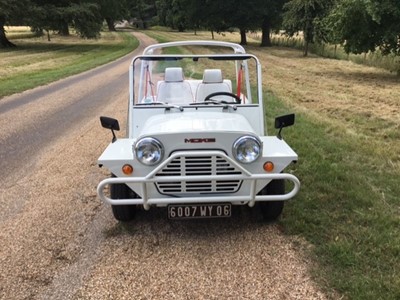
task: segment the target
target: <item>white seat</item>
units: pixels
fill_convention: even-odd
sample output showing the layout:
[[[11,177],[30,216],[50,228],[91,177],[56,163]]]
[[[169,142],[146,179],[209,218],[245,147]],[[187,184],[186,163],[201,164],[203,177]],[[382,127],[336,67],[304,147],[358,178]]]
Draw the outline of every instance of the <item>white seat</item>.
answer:
[[[192,103],[193,101],[193,95],[190,84],[184,80],[183,70],[179,67],[173,67],[169,68],[166,68],[165,71],[164,81],[159,82],[157,86],[157,101],[167,103],[179,104]]]
[[[232,92],[231,84],[229,80],[223,80],[222,71],[219,69],[206,69],[203,74],[203,78],[202,82],[198,85],[196,93],[196,102],[203,102],[206,97],[210,94],[217,92]],[[218,100],[233,101],[232,97],[226,96],[217,96],[212,99]]]

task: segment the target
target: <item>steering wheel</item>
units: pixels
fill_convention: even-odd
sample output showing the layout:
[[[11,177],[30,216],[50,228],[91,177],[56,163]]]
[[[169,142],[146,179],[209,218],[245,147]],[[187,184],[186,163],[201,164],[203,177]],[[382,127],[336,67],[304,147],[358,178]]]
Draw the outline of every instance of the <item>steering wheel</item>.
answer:
[[[235,99],[236,100],[235,104],[241,104],[241,99],[237,95],[230,92],[216,92],[208,95],[204,100],[204,101],[208,101],[211,100],[212,97],[219,96],[229,96]],[[220,101],[220,102],[225,104],[229,104],[228,102],[224,101]]]

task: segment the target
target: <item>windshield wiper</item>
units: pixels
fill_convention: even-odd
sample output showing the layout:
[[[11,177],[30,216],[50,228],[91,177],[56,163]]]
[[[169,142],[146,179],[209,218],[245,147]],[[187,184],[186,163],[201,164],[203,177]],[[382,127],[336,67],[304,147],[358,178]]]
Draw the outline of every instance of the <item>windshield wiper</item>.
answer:
[[[165,106],[166,110],[173,108],[180,109],[178,110],[182,111],[184,110],[182,106],[175,105],[167,103],[156,101],[152,102],[138,103],[137,102],[136,106],[153,106],[160,105]]]
[[[170,110],[171,108],[175,108],[180,110],[181,112],[185,110],[184,109],[182,106],[169,104],[167,103],[165,103],[166,107],[167,105],[166,110]]]
[[[224,109],[231,108],[236,111],[237,109],[236,103],[234,102],[229,102],[222,100],[206,100],[208,101],[200,102],[190,103],[190,105],[207,105],[211,104],[218,105],[224,105],[223,108]]]

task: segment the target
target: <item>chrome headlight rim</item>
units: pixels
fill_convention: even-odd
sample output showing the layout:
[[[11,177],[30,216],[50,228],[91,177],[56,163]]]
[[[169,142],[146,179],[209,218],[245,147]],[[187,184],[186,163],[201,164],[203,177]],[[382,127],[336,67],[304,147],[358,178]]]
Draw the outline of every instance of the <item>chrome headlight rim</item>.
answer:
[[[136,159],[142,164],[148,166],[153,166],[158,164],[163,159],[164,155],[164,148],[161,142],[158,140],[154,138],[150,137],[146,137],[137,141],[134,146],[135,154]],[[153,156],[154,157],[147,160],[146,161],[146,156],[144,152],[146,147],[150,147],[154,148],[149,150],[156,150],[155,152],[149,153],[153,155]],[[152,154],[157,153],[156,156]]]
[[[256,137],[248,135],[239,138],[235,141],[232,147],[233,154],[235,159],[239,162],[245,164],[249,164],[254,162],[259,158],[261,153],[262,153],[262,144],[260,140]],[[241,147],[244,147],[247,142],[252,142],[255,147],[253,147],[254,152],[249,155],[241,155]]]

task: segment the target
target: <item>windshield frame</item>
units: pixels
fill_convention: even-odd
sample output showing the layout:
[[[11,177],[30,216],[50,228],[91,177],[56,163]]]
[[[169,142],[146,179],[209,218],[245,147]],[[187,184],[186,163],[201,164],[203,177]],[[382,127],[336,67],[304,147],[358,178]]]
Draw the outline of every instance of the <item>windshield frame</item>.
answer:
[[[251,59],[254,60],[256,69],[256,78],[254,82],[257,86],[256,90],[257,104],[263,108],[261,65],[257,57],[251,54],[243,53],[235,53],[231,54],[162,54],[140,55],[137,56],[132,59],[129,69],[129,91],[130,89],[129,101],[131,106],[139,103],[139,99],[143,99],[144,95],[143,89],[146,69],[151,67],[152,62],[169,61],[177,61],[185,59],[191,59],[196,62],[200,59],[206,59],[218,61],[234,61],[235,63],[236,78],[238,75],[240,67],[240,62],[243,64],[245,77],[243,80],[246,87],[247,91],[251,91],[252,87],[250,82],[249,73],[249,68],[247,61]],[[138,84],[137,87],[138,92],[136,96],[135,84]],[[253,103],[250,94],[250,102]],[[140,69],[137,71],[138,65]]]

